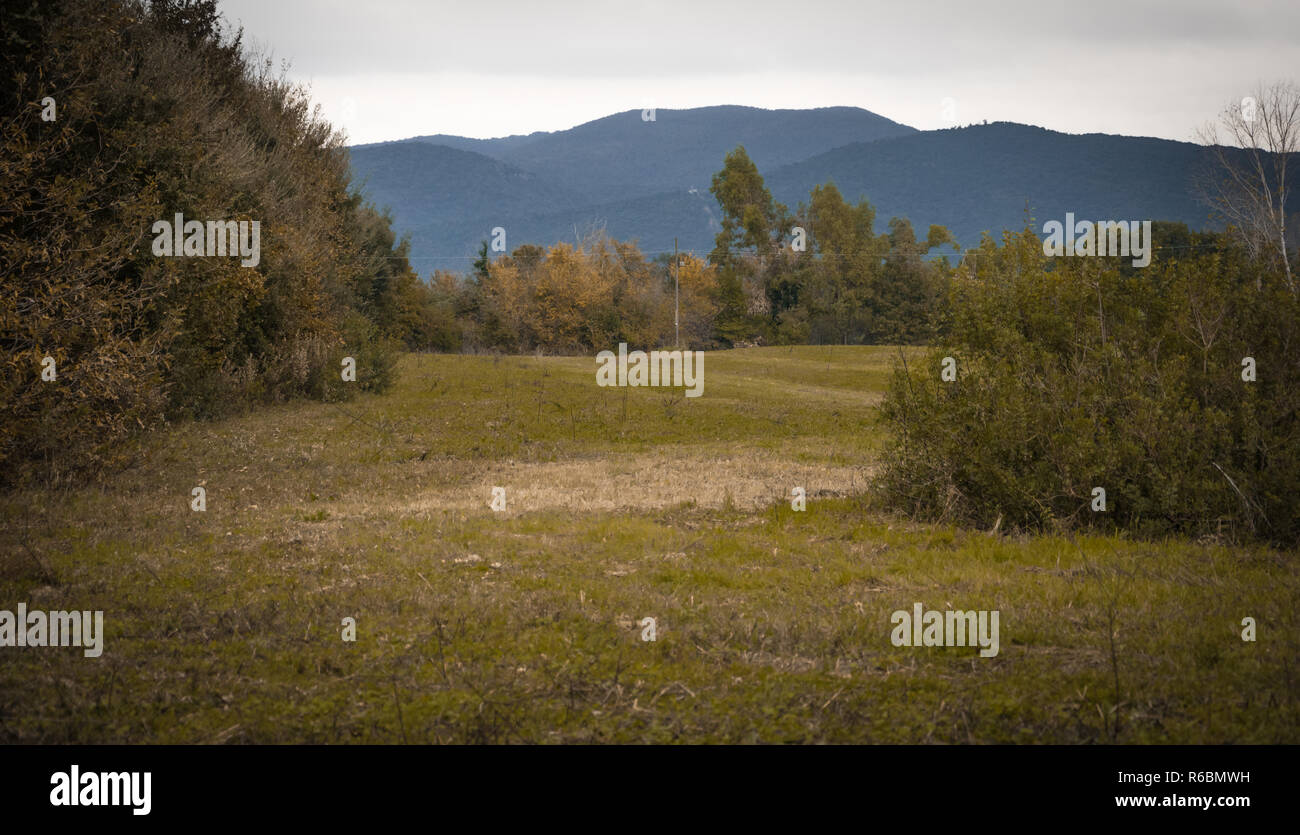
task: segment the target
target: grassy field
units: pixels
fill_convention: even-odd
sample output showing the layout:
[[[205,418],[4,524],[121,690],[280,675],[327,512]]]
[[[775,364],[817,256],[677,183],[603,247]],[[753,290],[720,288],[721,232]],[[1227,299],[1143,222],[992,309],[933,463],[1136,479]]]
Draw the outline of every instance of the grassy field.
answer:
[[[0,742],[488,742],[1300,742],[1300,581],[1295,554],[1205,542],[995,534],[908,521],[877,508],[868,487],[874,460],[887,438],[875,415],[895,349],[802,347],[707,353],[703,397],[687,399],[680,390],[598,388],[593,358],[407,356],[394,391],[340,405],[297,402],[214,424],[183,424],[144,439],[136,468],[82,491],[25,492],[0,498],[0,608],[104,610],[104,655],[92,660],[74,648],[0,648]],[[889,615],[916,602],[933,609],[999,609],[1001,653],[983,659],[974,648],[893,647]],[[793,512],[788,497],[795,485],[807,488],[807,511]],[[194,486],[207,490],[207,511],[189,509]],[[1241,640],[1241,620],[1258,622],[1258,641]],[[507,490],[503,513],[488,508],[497,485]],[[656,641],[642,641],[643,617],[656,618]],[[340,638],[344,617],[356,618],[356,641]]]

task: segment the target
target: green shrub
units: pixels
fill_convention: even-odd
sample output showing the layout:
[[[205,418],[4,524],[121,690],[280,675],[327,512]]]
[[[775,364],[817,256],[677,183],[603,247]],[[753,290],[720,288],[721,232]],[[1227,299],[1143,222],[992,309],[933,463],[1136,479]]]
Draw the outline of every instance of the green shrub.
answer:
[[[390,388],[395,378],[395,368],[403,346],[399,342],[383,335],[378,327],[366,317],[350,310],[343,318],[340,341],[328,354],[328,358],[313,370],[308,390],[315,398],[332,401],[348,400],[361,392],[383,392]],[[342,372],[344,357],[351,357],[355,363],[355,382],[343,381]]]
[[[897,441],[887,452],[877,485],[889,502],[910,512],[983,526],[1054,527],[1127,527],[1146,534],[1180,532],[1295,542],[1300,532],[1300,305],[1281,280],[1227,246],[1181,258],[1156,258],[1146,270],[1105,258],[1046,258],[1032,229],[996,244],[987,239],[952,282],[947,340],[920,363],[898,364],[882,409]],[[944,356],[956,360],[957,380],[944,383],[940,374]],[[1255,358],[1257,381],[1243,382],[1243,357]],[[1105,489],[1106,512],[1092,509],[1096,487]]]

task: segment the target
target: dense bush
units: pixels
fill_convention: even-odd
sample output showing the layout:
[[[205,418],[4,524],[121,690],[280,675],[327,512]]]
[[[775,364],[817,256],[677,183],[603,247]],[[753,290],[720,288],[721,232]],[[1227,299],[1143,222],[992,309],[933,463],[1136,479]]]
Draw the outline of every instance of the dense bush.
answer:
[[[892,503],[907,510],[987,526],[1124,526],[1148,533],[1190,532],[1295,542],[1300,532],[1300,305],[1279,274],[1260,267],[1226,242],[1158,252],[1150,267],[1135,270],[1126,259],[1044,257],[1039,236],[1029,229],[998,244],[987,238],[953,279],[947,337],[924,360],[899,363],[883,409],[896,437],[881,471],[879,487]],[[949,356],[956,360],[956,381],[941,380],[941,362]],[[1094,487],[1105,489],[1106,512],[1092,510]],[[1244,357],[1255,359],[1257,381],[1243,381]]]
[[[66,0],[55,2],[6,2],[0,20],[5,37],[0,138],[0,443],[0,482],[38,471],[48,476],[114,464],[121,438],[170,418],[214,417],[251,403],[297,396],[338,397],[391,380],[392,339],[416,343],[428,335],[418,296],[423,292],[386,220],[349,193],[348,162],[341,136],[312,112],[306,94],[245,54],[239,34],[222,32],[213,0]],[[261,224],[261,263],[246,268],[234,257],[159,257],[152,252],[152,224],[178,214],[189,220],[258,220]],[[358,357],[358,387],[335,386],[343,354]],[[48,355],[56,360],[57,381],[41,382],[41,360]],[[41,119],[47,95],[57,103],[54,121]]]

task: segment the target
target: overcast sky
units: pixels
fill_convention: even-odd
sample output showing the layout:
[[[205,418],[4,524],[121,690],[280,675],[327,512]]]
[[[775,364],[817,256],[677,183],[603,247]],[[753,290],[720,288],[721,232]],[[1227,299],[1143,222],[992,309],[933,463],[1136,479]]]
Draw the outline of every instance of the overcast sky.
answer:
[[[1264,80],[1300,80],[1300,0],[1092,0],[1085,2],[875,0],[666,0],[659,2],[500,0],[220,0],[227,19],[245,28],[245,42],[290,63],[289,77],[308,84],[327,118],[345,128],[353,144],[437,133],[487,137],[566,128],[622,110],[736,104],[773,108],[855,105],[923,130],[980,121],[1011,120],[1073,133],[1104,132],[1193,141],[1195,129]]]

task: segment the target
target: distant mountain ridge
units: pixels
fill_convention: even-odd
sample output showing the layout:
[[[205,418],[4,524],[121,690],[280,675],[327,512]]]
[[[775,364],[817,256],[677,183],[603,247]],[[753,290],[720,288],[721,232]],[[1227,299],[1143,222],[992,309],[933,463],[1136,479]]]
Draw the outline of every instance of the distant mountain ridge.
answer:
[[[905,138],[847,145],[763,174],[775,198],[794,206],[816,184],[832,180],[849,201],[866,197],[876,209],[878,223],[895,216],[909,217],[921,232],[931,223],[944,225],[965,245],[977,244],[982,233],[1023,228],[1027,210],[1038,226],[1072,211],[1078,219],[1179,220],[1194,228],[1209,228],[1209,209],[1198,201],[1191,184],[1192,175],[1207,161],[1202,146],[1162,139],[1100,134],[1073,135],[1015,123],[999,123],[923,132]]]
[[[638,239],[644,252],[670,251],[675,236],[682,249],[707,254],[718,229],[718,208],[708,188],[727,151],[744,144],[775,197],[794,210],[814,186],[832,180],[848,200],[866,197],[876,209],[881,230],[892,216],[909,217],[922,235],[930,223],[946,225],[965,246],[977,243],[982,232],[1023,227],[1026,207],[1039,224],[1072,210],[1079,218],[1177,220],[1196,228],[1209,227],[1208,210],[1196,201],[1189,181],[1204,152],[1196,145],[1167,140],[1098,134],[1070,135],[1012,122],[923,132],[855,107],[781,110],[723,106],[684,110],[657,110],[649,122],[639,110],[625,111],[566,130],[488,139],[435,135],[351,147],[354,177],[375,204],[392,208],[397,232],[411,235],[413,262],[423,275],[437,268],[464,271],[478,246],[497,225],[506,229],[508,246],[578,239],[598,227],[621,239]]]
[[[737,106],[718,106],[685,110],[659,109],[649,121],[640,110],[624,111],[563,131],[490,139],[472,139],[439,135],[402,140],[438,145],[478,153],[540,175],[599,202],[692,187],[707,189],[725,154],[741,143],[761,169],[792,163],[845,144],[916,133],[915,129],[858,108],[834,107],[805,110],[767,110]],[[377,146],[359,146],[360,151]]]

